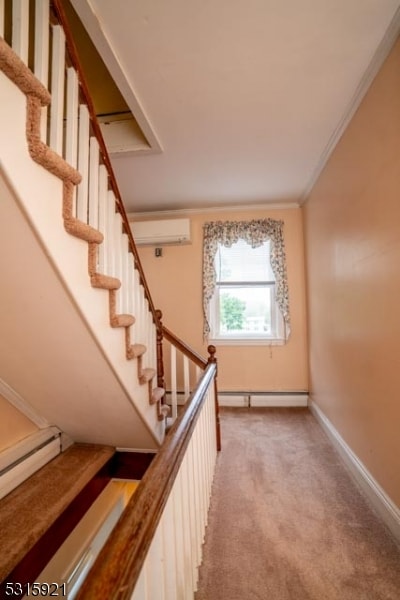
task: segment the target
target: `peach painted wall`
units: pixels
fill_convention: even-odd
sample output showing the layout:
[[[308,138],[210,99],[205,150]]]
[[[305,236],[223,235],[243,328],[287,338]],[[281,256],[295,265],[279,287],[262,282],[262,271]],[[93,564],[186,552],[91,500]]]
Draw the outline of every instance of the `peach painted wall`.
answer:
[[[284,220],[292,327],[292,333],[288,343],[284,346],[217,346],[217,353],[219,364],[219,390],[224,391],[296,391],[308,389],[308,378],[307,357],[303,238],[301,208],[289,208],[284,210],[271,210],[216,212],[190,214],[192,237],[192,244],[179,246],[164,246],[162,258],[155,258],[153,246],[138,248],[155,305],[162,310],[164,324],[198,352],[207,358],[207,345],[202,338],[203,319],[202,314],[202,226],[208,220],[247,220],[267,217]]]
[[[14,444],[38,430],[38,427],[20,412],[11,404],[0,395],[0,451],[12,446]]]
[[[400,506],[400,187],[400,43],[396,44],[336,148],[304,206],[304,215],[309,294],[310,383],[313,399],[359,458],[392,499]]]

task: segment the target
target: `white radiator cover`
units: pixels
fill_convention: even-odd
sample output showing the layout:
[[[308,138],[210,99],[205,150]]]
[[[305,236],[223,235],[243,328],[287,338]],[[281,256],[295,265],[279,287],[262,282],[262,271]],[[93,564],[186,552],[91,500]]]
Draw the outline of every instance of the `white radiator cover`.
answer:
[[[61,432],[55,427],[48,427],[29,436],[14,446],[0,453],[0,499],[4,497],[29,477],[61,452]]]
[[[308,407],[308,393],[301,392],[279,393],[250,393],[246,392],[228,393],[220,392],[218,396],[219,405],[229,407]]]

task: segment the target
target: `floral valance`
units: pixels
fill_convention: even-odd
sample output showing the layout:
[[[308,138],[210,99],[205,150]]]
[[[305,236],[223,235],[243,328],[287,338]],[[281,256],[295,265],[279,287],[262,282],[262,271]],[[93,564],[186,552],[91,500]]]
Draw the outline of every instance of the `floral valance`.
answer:
[[[229,247],[240,240],[244,240],[254,249],[270,239],[271,267],[275,276],[276,286],[276,301],[282,315],[285,325],[285,339],[288,339],[290,332],[290,319],[285,247],[283,233],[283,221],[268,218],[248,221],[218,221],[205,223],[203,229],[204,233],[203,242],[203,311],[204,321],[203,334],[206,339],[210,332],[210,326],[208,320],[209,304],[214,292],[216,284],[216,275],[214,263],[219,244]]]

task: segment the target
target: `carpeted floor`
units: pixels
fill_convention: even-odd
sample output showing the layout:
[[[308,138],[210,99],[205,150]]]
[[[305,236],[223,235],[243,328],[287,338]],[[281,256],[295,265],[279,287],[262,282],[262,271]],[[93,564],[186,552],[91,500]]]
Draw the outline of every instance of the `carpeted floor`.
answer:
[[[345,469],[338,455],[308,409],[253,409],[221,409],[223,450],[218,459],[198,590],[195,600],[400,600],[400,549],[383,524],[379,521]]]

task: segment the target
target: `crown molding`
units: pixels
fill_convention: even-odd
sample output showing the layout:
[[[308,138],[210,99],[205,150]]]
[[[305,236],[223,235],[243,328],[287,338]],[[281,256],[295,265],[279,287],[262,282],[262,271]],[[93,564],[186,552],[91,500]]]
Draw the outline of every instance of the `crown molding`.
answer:
[[[137,218],[149,217],[153,218],[204,214],[218,212],[224,213],[252,211],[256,211],[261,210],[265,211],[274,210],[284,210],[297,208],[301,207],[299,202],[291,202],[289,203],[267,203],[261,204],[241,205],[209,207],[168,210],[160,210],[141,212],[131,212],[127,214],[128,220],[133,220]]]
[[[369,65],[363,75],[349,104],[337,126],[330,138],[322,153],[317,166],[313,173],[309,182],[300,200],[300,207],[306,202],[316,182],[320,176],[331,155],[350,122],[365,96],[372,83],[392,49],[400,33],[400,6],[396,11]]]

